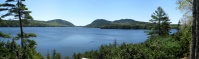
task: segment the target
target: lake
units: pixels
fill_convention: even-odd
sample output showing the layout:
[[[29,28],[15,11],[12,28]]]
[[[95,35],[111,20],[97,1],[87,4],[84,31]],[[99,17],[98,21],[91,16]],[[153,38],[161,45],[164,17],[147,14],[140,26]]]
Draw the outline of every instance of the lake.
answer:
[[[91,50],[95,50],[99,48],[101,46],[99,45],[113,43],[115,39],[119,44],[120,44],[124,42],[127,43],[135,43],[144,42],[147,38],[147,36],[145,32],[144,31],[146,30],[140,30],[142,29],[136,30],[131,30],[113,29],[107,29],[91,28],[73,27],[24,27],[24,32],[27,33],[33,33],[37,34],[37,37],[35,38],[30,38],[37,42],[37,46],[36,50],[42,54],[42,55],[46,56],[47,52],[49,52],[51,53],[53,49],[55,49],[63,55],[61,56],[66,56],[66,55],[71,57],[72,56],[74,52],[83,52]],[[1,31],[4,33],[11,34],[12,36],[16,36],[17,33],[19,33],[20,29],[19,27],[0,27],[0,31]],[[176,30],[172,29],[171,32],[175,32]]]

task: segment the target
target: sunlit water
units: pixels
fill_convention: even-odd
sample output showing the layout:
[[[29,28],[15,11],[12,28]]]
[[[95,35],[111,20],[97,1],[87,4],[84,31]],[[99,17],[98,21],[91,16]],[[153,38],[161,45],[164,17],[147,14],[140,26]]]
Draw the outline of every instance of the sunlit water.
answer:
[[[113,43],[115,39],[119,45],[120,44],[124,42],[127,43],[136,43],[143,42],[147,39],[147,35],[145,32],[145,30],[131,30],[113,29],[107,29],[91,28],[73,27],[24,27],[24,31],[25,33],[29,33],[31,32],[37,34],[37,37],[35,38],[30,38],[37,42],[37,46],[36,50],[42,54],[42,55],[46,56],[47,52],[49,52],[51,53],[53,49],[55,49],[63,55],[61,56],[66,56],[66,55],[71,57],[72,56],[74,52],[83,52],[91,50],[95,50],[99,48],[101,44],[106,44]],[[20,31],[19,27],[0,27],[0,31],[1,31],[4,33],[11,34],[12,36],[16,36],[16,34]],[[171,32],[175,32],[177,30],[171,30]]]

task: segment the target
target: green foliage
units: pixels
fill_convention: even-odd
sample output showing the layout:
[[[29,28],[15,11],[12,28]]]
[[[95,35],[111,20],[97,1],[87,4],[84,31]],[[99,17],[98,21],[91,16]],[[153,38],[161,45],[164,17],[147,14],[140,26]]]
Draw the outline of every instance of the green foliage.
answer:
[[[171,35],[168,35],[168,32],[170,28],[169,26],[170,24],[167,14],[159,7],[158,9],[152,16],[153,19],[150,21],[154,24],[144,23],[146,22],[140,22],[128,19],[117,20],[112,22],[101,19],[99,19],[91,23],[88,27],[98,27],[102,28],[121,29],[130,29],[134,28],[138,29],[143,28],[152,28],[148,26],[145,25],[154,25],[154,27],[152,27],[153,33],[154,34],[161,33],[161,35],[166,35],[168,36],[150,36],[145,42],[136,44],[131,43],[129,44],[123,43],[119,45],[117,44],[116,39],[113,44],[101,45],[99,49],[97,50],[93,50],[82,53],[78,53],[78,54],[74,53],[73,58],[74,59],[80,59],[84,57],[86,58],[95,59],[166,59],[180,59],[180,58],[189,56],[189,47],[191,36],[191,29],[189,25],[179,26],[178,27],[178,32],[175,33]],[[24,37],[22,41],[24,43],[24,47],[20,47],[20,45],[16,44],[15,40],[21,38],[21,34],[17,34],[17,36],[13,38],[7,34],[0,32],[0,40],[3,38],[7,38],[11,39],[11,43],[10,40],[0,42],[0,59],[21,59],[23,54],[24,55],[26,56],[25,59],[44,59],[42,55],[39,53],[35,51],[36,45],[37,45],[35,41],[28,38],[32,37],[36,37],[36,34],[30,33],[24,33]],[[35,21],[29,22],[32,24],[25,25],[23,26],[57,26],[61,24],[65,26],[75,26],[71,23],[67,24],[68,22],[60,20],[53,20],[51,21],[43,22]],[[18,8],[12,8],[12,7],[16,7],[16,4],[2,3],[4,4],[0,4],[0,11],[3,11],[10,10],[5,14],[0,17],[5,17],[14,14],[16,18],[17,17],[16,12]],[[31,19],[33,18],[29,15],[30,11],[26,11],[28,10],[23,3],[22,5],[21,3],[21,7],[18,7],[22,10],[21,12],[23,15],[24,25],[26,21],[27,19]],[[2,18],[0,18],[0,26],[18,26],[19,22],[17,21],[10,21],[12,20],[6,21],[2,21]],[[179,8],[180,9],[185,10],[189,7],[191,7],[186,3],[190,1],[188,0],[178,0]],[[57,51],[53,49],[52,56],[48,53],[46,58],[49,59],[61,59],[61,54],[56,52]],[[6,0],[7,2],[11,2],[16,0]],[[67,57],[66,55],[65,59],[69,59],[68,55]],[[46,23],[50,23],[50,25],[48,24]],[[175,26],[177,25],[173,25],[171,26]]]
[[[132,19],[122,19],[113,21],[109,21],[104,19],[96,19],[98,20],[94,20],[91,24],[85,26],[87,27],[91,27],[105,29],[151,29],[153,25],[154,27],[154,24],[148,22],[136,21]],[[171,26],[171,28],[177,28],[177,25],[173,24],[169,26]]]
[[[98,28],[105,25],[108,25],[112,22],[104,19],[97,19],[95,20],[90,24],[86,25],[86,27],[94,27]]]
[[[49,53],[49,51],[46,58],[49,59],[51,59],[51,57]]]
[[[60,19],[55,19],[53,20],[47,21],[47,23],[57,23],[63,26],[68,26],[69,27],[76,26],[74,25],[70,22]]]
[[[104,29],[146,29],[150,27],[146,25],[150,25],[150,23],[138,21],[136,21],[132,19],[125,19],[117,20],[110,22],[112,21],[108,21],[104,19],[98,19],[94,21],[90,24],[85,27],[94,27]]]
[[[30,23],[26,24],[23,22],[23,26],[26,27],[71,27],[75,26],[71,23],[67,21],[58,19],[54,19],[56,20],[44,21],[31,20],[27,21]],[[15,20],[2,20],[1,24],[0,22],[0,27],[19,27],[20,25],[19,26],[19,21]]]
[[[63,59],[69,59],[69,57],[67,56]]]
[[[192,2],[193,4],[192,0],[177,0],[176,4],[179,5],[176,7],[180,10],[186,12],[184,13],[188,13],[191,12],[192,8]]]
[[[0,17],[0,22],[1,24],[2,20]]]
[[[175,34],[173,34],[173,36],[166,37],[154,36],[148,37],[150,38],[146,41],[142,43],[136,44],[131,43],[129,44],[123,43],[120,45],[116,46],[116,42],[112,44],[106,45],[100,45],[102,46],[98,49],[100,50],[93,51],[93,50],[85,52],[80,55],[81,59],[83,57],[94,59],[165,59],[163,58],[172,59],[177,59],[188,56],[189,48],[187,45],[189,45],[190,37],[187,37],[189,38],[179,36],[179,33],[183,33],[184,32],[179,32]],[[79,58],[78,54],[74,54],[73,57],[75,59]],[[186,33],[182,34],[184,36],[185,34]]]
[[[75,54],[74,52],[73,58],[76,59],[81,59],[82,58],[81,53]]]
[[[95,50],[88,51],[83,53],[78,56],[77,55],[79,54],[74,53],[73,58],[76,59],[80,56],[82,58],[84,57],[92,59],[166,59],[178,59],[186,57],[190,56],[189,55],[189,46],[191,38],[191,27],[188,25],[184,25],[186,26],[180,27],[180,28],[177,32],[171,35],[167,36],[149,36],[149,37],[145,42],[136,44],[131,43],[129,44],[123,43],[119,45],[118,46],[116,41],[115,40],[113,44],[105,45],[101,45],[99,49],[94,51]]]
[[[102,29],[149,29],[150,27],[143,24],[139,24],[131,25],[121,25],[117,24],[113,24],[111,25],[106,25],[99,27]]]
[[[151,35],[157,35],[164,36],[169,35],[170,29],[171,29],[170,26],[170,22],[168,21],[170,21],[168,17],[168,16],[161,7],[158,7],[156,11],[151,15],[152,19],[149,21],[155,25],[153,26],[150,33],[148,34]]]
[[[54,48],[52,58],[55,59],[56,58],[56,54],[57,54],[55,49]]]
[[[52,52],[52,55],[50,55],[48,51],[46,58],[47,59],[62,59],[61,54],[57,52],[56,52],[55,48]],[[68,55],[67,57],[66,55],[65,59],[69,59]]]
[[[9,34],[5,34],[1,32],[0,33],[0,37],[5,38],[10,38],[10,35]]]
[[[181,22],[179,20],[176,28],[177,28],[177,31],[181,30],[180,29]]]
[[[25,34],[26,37],[24,39],[26,40],[23,41],[24,45],[24,47],[20,47],[20,45],[16,44],[16,38],[10,38],[12,37],[8,38],[13,40],[10,42],[10,40],[5,41],[1,41],[0,44],[0,59],[13,59],[20,58],[18,59],[22,58],[23,51],[24,52],[26,53],[23,55],[27,56],[24,58],[29,59],[43,59],[43,57],[40,53],[36,52],[35,47],[36,49],[36,42],[33,40],[28,39],[31,37],[36,37],[36,35],[32,33],[28,33],[30,34]],[[7,37],[3,37],[1,38],[5,38]],[[1,34],[3,34],[2,32]]]
[[[2,17],[0,18],[4,18],[8,16],[14,16],[13,19],[17,19],[19,15],[17,14],[20,13],[21,13],[20,17],[21,15],[23,22],[24,20],[26,24],[27,22],[27,20],[33,20],[33,18],[29,15],[31,14],[28,14],[32,12],[27,10],[29,9],[25,7],[27,6],[21,2],[15,2],[19,0],[6,0],[4,3],[0,4],[0,12],[4,11],[8,12],[4,14],[0,16]],[[18,11],[19,10],[21,11]]]

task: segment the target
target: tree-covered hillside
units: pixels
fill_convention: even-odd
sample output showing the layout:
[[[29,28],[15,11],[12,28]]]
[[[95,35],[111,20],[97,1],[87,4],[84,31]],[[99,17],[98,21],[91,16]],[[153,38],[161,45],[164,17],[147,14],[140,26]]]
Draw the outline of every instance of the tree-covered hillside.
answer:
[[[94,20],[91,24],[86,25],[86,27],[96,28],[107,29],[149,29],[155,24],[153,24],[149,22],[138,21],[131,19],[122,19],[113,21],[109,21],[104,19],[98,19]],[[173,28],[177,28],[177,25],[175,24],[171,24],[170,27]]]
[[[148,22],[144,22],[138,21],[131,19],[122,19],[113,21],[109,21],[104,19],[99,19],[101,20],[98,19],[96,20],[95,20],[90,24],[89,24],[85,27],[92,27],[106,29],[146,29],[149,25],[153,25],[149,23]]]
[[[93,27],[98,28],[102,26],[108,25],[112,24],[110,23],[112,22],[104,19],[98,19],[94,20],[91,24],[86,25],[86,27]]]
[[[45,21],[31,20],[30,20],[27,22],[24,21],[23,24],[23,26],[28,27],[71,27],[75,26],[75,25],[68,21],[63,20],[59,19],[55,19],[53,20]],[[0,27],[19,27],[19,21],[17,20],[2,20],[2,24],[1,22]]]
[[[64,26],[71,26],[69,27],[74,26],[75,26],[75,25],[68,21],[67,21],[60,19],[57,19],[53,20],[47,21],[47,23],[57,23]]]
[[[114,24],[120,24],[124,25],[137,24],[147,24],[148,22],[137,21],[132,19],[119,19],[121,20],[116,20],[111,23]]]

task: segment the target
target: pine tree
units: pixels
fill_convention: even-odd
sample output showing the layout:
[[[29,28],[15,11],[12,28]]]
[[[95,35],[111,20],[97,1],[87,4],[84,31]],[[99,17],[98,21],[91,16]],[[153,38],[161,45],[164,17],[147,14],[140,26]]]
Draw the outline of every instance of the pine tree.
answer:
[[[169,27],[170,23],[169,21],[170,21],[167,15],[161,7],[158,7],[156,11],[151,15],[152,19],[149,21],[155,25],[153,26],[150,33],[148,34],[152,35],[156,35],[163,36],[168,35],[170,30],[170,25]]]
[[[56,54],[56,59],[61,59],[61,54],[59,53]]]
[[[30,13],[32,12],[27,10],[29,9],[25,7],[27,6],[21,2],[26,0],[21,0],[23,1],[19,0],[6,0],[5,3],[1,4],[0,5],[0,12],[4,11],[8,11],[6,12],[8,13],[1,15],[1,18],[4,18],[8,16],[14,16],[13,19],[19,19],[20,23],[21,38],[23,38],[23,33],[22,22],[27,22],[29,20],[33,20],[33,18],[31,17],[29,13]],[[15,2],[17,3],[12,3]],[[22,45],[23,47],[23,44]]]
[[[115,38],[113,45],[116,49],[117,46],[117,42]]]
[[[65,59],[69,59],[68,55],[67,57],[66,55]]]
[[[6,14],[1,15],[1,18],[4,18],[8,16],[14,16],[13,19],[19,19],[20,24],[20,28],[21,36],[20,35],[21,39],[21,47],[23,47],[23,54],[22,59],[25,59],[26,58],[25,53],[26,53],[25,50],[24,43],[25,39],[24,41],[24,35],[22,22],[26,21],[27,23],[27,20],[33,20],[33,18],[28,14],[32,12],[27,10],[29,9],[25,7],[27,6],[21,2],[26,0],[6,0],[5,3],[1,4],[0,5],[0,12],[4,11],[8,11],[7,12]]]
[[[54,48],[52,58],[55,59],[56,57],[56,50]]]
[[[51,59],[49,52],[48,51],[47,58],[47,59]]]
[[[179,19],[177,27],[177,31],[179,31],[181,23]]]
[[[73,59],[77,59],[77,54],[75,52],[72,57]]]

